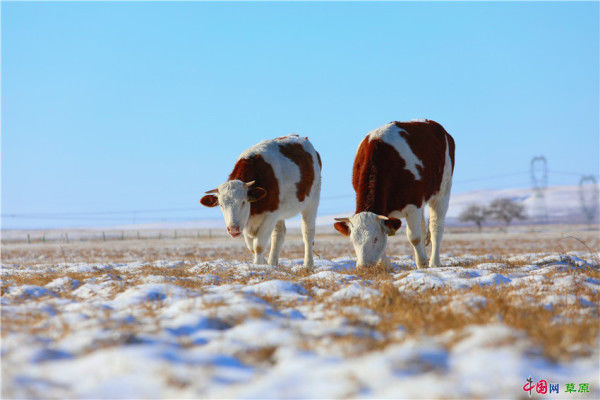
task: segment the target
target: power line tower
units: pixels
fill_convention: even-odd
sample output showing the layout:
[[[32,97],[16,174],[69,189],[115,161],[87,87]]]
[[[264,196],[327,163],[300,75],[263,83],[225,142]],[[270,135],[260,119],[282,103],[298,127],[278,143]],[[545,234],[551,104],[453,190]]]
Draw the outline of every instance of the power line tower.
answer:
[[[532,189],[534,192],[533,213],[532,217],[544,223],[548,223],[548,215],[545,194],[548,182],[548,172],[547,161],[544,155],[535,156],[531,159],[530,166],[530,173]]]
[[[592,223],[594,220],[598,209],[599,191],[597,180],[594,175],[588,175],[586,176],[582,176],[579,183],[579,187],[580,203],[582,212],[588,223]]]

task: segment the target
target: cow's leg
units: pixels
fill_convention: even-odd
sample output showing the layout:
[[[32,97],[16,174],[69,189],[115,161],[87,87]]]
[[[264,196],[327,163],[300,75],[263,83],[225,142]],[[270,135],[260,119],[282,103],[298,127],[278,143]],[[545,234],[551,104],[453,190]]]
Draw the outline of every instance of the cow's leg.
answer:
[[[278,266],[279,257],[285,238],[286,231],[285,220],[279,220],[276,224],[272,233],[271,240],[271,246],[269,258],[268,263],[273,266]]]
[[[253,240],[248,234],[244,233],[243,235],[247,248],[251,251],[249,252],[254,253],[253,244]]]
[[[423,211],[421,214],[422,217],[421,222],[421,234],[423,246],[426,248],[431,242],[431,238],[427,223],[425,217],[424,219],[425,211],[423,207]]]
[[[264,254],[267,247],[269,243],[269,239],[277,221],[272,216],[264,219],[264,220],[258,229],[255,237],[253,240],[254,260],[254,264],[268,264]]]
[[[421,228],[423,208],[413,208],[406,213],[407,231],[407,236],[409,241],[413,247],[415,260],[417,268],[421,268],[426,267],[427,258],[423,246],[421,234]]]
[[[429,208],[430,212],[429,225],[432,243],[432,250],[429,262],[429,266],[436,267],[441,265],[440,258],[440,249],[444,228],[446,212],[448,208],[452,184],[452,164],[447,148],[446,153],[444,170],[439,193],[429,201]]]
[[[432,249],[429,264],[430,267],[438,267],[441,265],[440,258],[440,248],[442,240],[444,228],[445,217],[448,207],[450,195],[449,189],[446,193],[441,193],[429,202],[430,213],[429,224],[430,234],[431,232]]]
[[[316,215],[317,209],[318,204],[316,205],[310,206],[302,212],[302,219],[301,228],[305,247],[304,260],[304,266],[310,268],[314,266],[313,252],[313,248],[315,232]]]

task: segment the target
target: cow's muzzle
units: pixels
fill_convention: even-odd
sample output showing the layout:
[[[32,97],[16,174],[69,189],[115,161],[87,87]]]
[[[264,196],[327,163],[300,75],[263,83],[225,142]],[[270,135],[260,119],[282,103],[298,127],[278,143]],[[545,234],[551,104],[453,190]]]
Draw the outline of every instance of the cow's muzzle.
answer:
[[[241,235],[241,231],[238,226],[230,226],[226,228],[228,229],[227,230],[230,235],[231,236],[235,238]]]

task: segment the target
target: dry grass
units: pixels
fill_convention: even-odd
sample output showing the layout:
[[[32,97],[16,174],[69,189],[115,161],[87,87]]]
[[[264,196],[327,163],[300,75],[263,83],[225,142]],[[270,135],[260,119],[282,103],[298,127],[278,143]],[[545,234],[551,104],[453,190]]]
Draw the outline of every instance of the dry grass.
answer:
[[[45,273],[15,274],[8,274],[2,277],[3,287],[8,285],[9,283],[21,285],[27,285],[44,286],[56,279],[66,277],[82,282],[95,277],[100,277],[109,273],[111,271],[105,270],[94,272],[67,272]]]
[[[347,325],[369,329],[382,334],[383,340],[368,336],[349,335],[335,338],[336,346],[348,349],[347,354],[354,355],[383,348],[407,337],[432,336],[463,332],[466,327],[494,323],[501,323],[525,333],[544,355],[553,360],[572,359],[579,356],[590,355],[600,335],[600,327],[598,323],[598,305],[593,312],[593,317],[582,318],[581,312],[583,307],[578,301],[582,296],[594,304],[600,305],[600,293],[580,284],[567,289],[553,289],[548,293],[543,288],[530,291],[522,287],[506,286],[475,286],[467,290],[442,288],[402,292],[393,284],[393,280],[401,279],[408,272],[392,277],[390,269],[383,264],[369,269],[359,268],[350,272],[360,277],[364,283],[380,291],[380,295],[367,300],[355,298],[332,302],[327,294],[313,297],[309,302],[315,306],[325,304],[328,318],[344,318]],[[380,323],[372,325],[366,323],[364,319],[352,312],[345,312],[348,305],[368,308],[381,317]],[[577,297],[574,304],[558,304],[551,308],[545,308],[543,298],[550,293],[556,295],[573,295]],[[334,293],[341,286],[333,280],[309,280],[301,282],[309,292],[316,286]],[[474,295],[484,297],[486,303],[472,309],[465,305],[457,306],[451,304],[454,299],[459,299],[466,295]],[[572,271],[562,271],[558,269],[544,274],[550,282],[573,273]],[[510,270],[529,263],[519,261],[502,263],[506,265],[499,273],[509,274]],[[600,270],[588,267],[585,275],[600,280]],[[395,335],[400,327],[405,332],[404,336]],[[523,298],[524,289],[530,297],[526,302]],[[461,335],[455,335],[456,341]],[[310,342],[304,345],[310,348]]]
[[[474,287],[468,292],[487,298],[487,304],[475,311],[463,310],[455,310],[449,306],[450,301],[465,292],[448,289],[432,289],[416,293],[402,293],[392,283],[386,282],[379,287],[382,295],[364,304],[379,314],[382,318],[376,329],[387,336],[401,325],[410,335],[438,335],[447,332],[459,332],[468,326],[500,322],[525,333],[537,345],[541,348],[546,356],[555,360],[575,357],[581,355],[588,355],[592,350],[599,335],[599,327],[596,319],[581,319],[578,313],[578,305],[564,305],[552,310],[545,308],[540,301],[526,302],[515,301],[515,289],[508,287]],[[600,297],[599,293],[592,293],[591,301],[600,304]],[[558,312],[568,319],[558,323],[555,318]]]
[[[179,389],[183,389],[191,385],[191,383],[189,380],[178,377],[177,377],[168,371],[165,371],[163,374],[168,385]]]
[[[254,269],[241,276],[237,269],[204,262],[221,258],[227,260],[249,260],[249,254],[243,246],[199,247],[189,243],[178,246],[175,240],[145,246],[130,240],[108,247],[103,243],[82,248],[80,243],[57,245],[49,243],[3,248],[3,258],[11,260],[28,260],[28,264],[71,262],[114,262],[145,259],[149,263],[138,270],[118,272],[111,268],[88,272],[11,273],[3,276],[0,289],[4,297],[9,286],[16,285],[44,286],[56,279],[65,276],[83,283],[93,280],[112,283],[112,296],[142,282],[149,276],[160,276],[170,283],[202,293],[207,285],[242,284],[278,279],[296,282],[303,286],[312,297],[302,305],[310,307],[323,307],[326,312],[324,318],[343,318],[345,324],[373,334],[357,335],[326,335],[322,337],[307,337],[303,345],[308,349],[333,348],[352,356],[380,349],[409,337],[445,335],[453,338],[446,345],[451,346],[460,339],[466,327],[499,322],[525,333],[543,354],[553,360],[569,359],[588,354],[596,346],[599,335],[598,316],[599,293],[578,284],[570,289],[552,290],[551,294],[583,296],[596,305],[591,317],[582,318],[582,304],[559,304],[552,309],[544,308],[542,300],[547,293],[542,290],[528,292],[529,301],[521,299],[523,288],[508,286],[475,286],[469,290],[430,289],[413,292],[402,292],[392,283],[409,273],[383,265],[339,272],[358,276],[363,285],[379,290],[379,295],[366,300],[357,298],[333,302],[328,295],[344,286],[335,280],[311,279],[312,269],[287,267]],[[497,272],[507,274],[529,262],[512,260],[511,256],[523,252],[545,251],[551,253],[597,249],[599,242],[595,231],[578,240],[552,235],[545,237],[514,237],[507,235],[493,241],[448,235],[444,242],[444,252],[459,254],[494,254],[494,261],[506,265]],[[148,301],[142,305],[141,320],[132,324],[125,324],[112,318],[110,309],[89,317],[101,319],[104,327],[115,332],[113,337],[94,344],[94,348],[116,346],[135,341],[139,332],[151,334],[160,332],[162,301]],[[49,313],[9,314],[2,312],[2,335],[11,332],[25,332],[36,335],[49,334],[64,336],[69,332],[69,326],[57,324]],[[352,248],[348,240],[325,237],[324,244],[317,244],[318,253],[327,258],[352,255]],[[269,346],[250,350],[237,356],[248,364],[269,365],[274,362],[275,347]],[[474,309],[452,305],[452,301],[467,295],[476,295],[486,298],[486,304]],[[230,318],[224,321],[233,327],[250,318],[267,318],[262,304],[243,315]],[[258,296],[270,307],[280,310],[298,305],[272,296]],[[367,323],[364,316],[347,310],[349,306],[359,306],[373,311],[381,319],[376,323]],[[389,254],[412,254],[404,237],[391,241]],[[302,258],[302,243],[287,243],[282,257]],[[201,305],[203,309],[214,311],[216,317],[227,304],[225,300]],[[166,267],[152,265],[151,260],[183,260],[182,264]],[[600,279],[600,272],[596,267],[576,271],[594,279]],[[575,272],[556,270],[545,274],[551,281]],[[219,281],[209,282],[200,279],[200,275],[215,275]],[[57,297],[73,298],[69,292],[55,293]],[[13,305],[37,299],[12,299]],[[175,385],[189,385],[169,377]],[[317,288],[326,290],[325,294],[315,295]],[[194,346],[182,339],[180,346]],[[476,262],[462,265],[477,268]],[[406,335],[397,335],[400,326]]]
[[[28,265],[40,263],[73,262],[126,262],[143,260],[149,263],[159,260],[170,259],[184,260],[194,263],[218,259],[251,261],[251,255],[242,241],[223,237],[218,239],[198,238],[170,238],[141,240],[132,239],[107,241],[35,242],[28,244],[24,242],[2,242],[2,262],[7,263],[15,263]],[[600,249],[600,237],[596,226],[558,226],[545,226],[520,227],[511,233],[498,232],[494,229],[486,229],[482,234],[468,228],[447,228],[444,236],[443,253],[463,254],[468,253],[476,255],[533,252],[546,252],[593,251],[597,253]],[[350,241],[338,234],[319,234],[315,239],[316,258],[330,259],[352,255],[353,251]],[[403,231],[388,241],[389,253],[395,255],[412,255],[412,250]],[[297,235],[288,235],[281,257],[286,258],[301,258],[303,254],[303,243]]]
[[[47,313],[41,312],[29,313],[25,315],[22,314],[18,315],[13,315],[3,312],[1,314],[1,329],[0,331],[3,338],[8,334],[15,332],[26,332],[33,335],[44,333],[48,328],[46,323],[50,317]]]
[[[277,346],[263,346],[265,347],[249,348],[235,353],[234,356],[239,359],[243,362],[247,364],[254,365],[271,365],[275,364],[274,355],[277,349]]]
[[[394,271],[390,266],[383,263],[377,263],[376,265],[369,267],[357,267],[352,273],[358,276],[365,281],[369,281],[380,282],[389,280],[391,275]]]

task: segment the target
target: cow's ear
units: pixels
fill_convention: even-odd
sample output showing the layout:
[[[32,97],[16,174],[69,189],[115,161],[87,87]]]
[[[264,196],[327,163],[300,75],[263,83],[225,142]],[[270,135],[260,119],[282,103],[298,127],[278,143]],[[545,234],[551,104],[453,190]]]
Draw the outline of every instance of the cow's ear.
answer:
[[[215,195],[206,195],[202,197],[200,201],[201,204],[207,207],[214,207],[218,205],[218,197]]]
[[[349,236],[350,234],[350,230],[349,226],[347,222],[338,222],[334,223],[334,228],[339,232],[345,236]]]
[[[260,187],[252,187],[248,189],[248,201],[251,202],[255,202],[261,199],[266,196],[267,192],[264,188]]]
[[[389,236],[391,236],[395,235],[396,231],[401,227],[401,220],[396,218],[391,217],[385,220],[382,220],[384,232]]]

